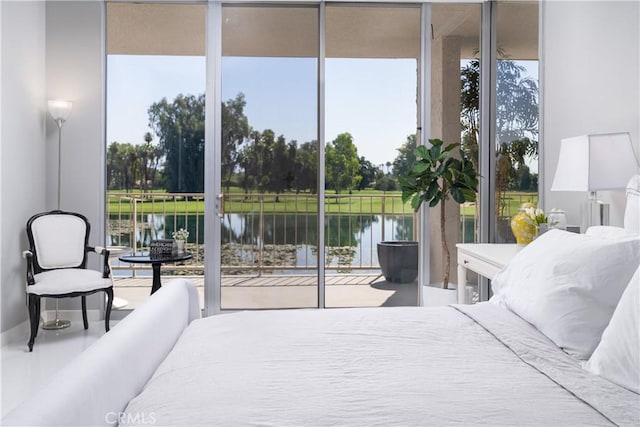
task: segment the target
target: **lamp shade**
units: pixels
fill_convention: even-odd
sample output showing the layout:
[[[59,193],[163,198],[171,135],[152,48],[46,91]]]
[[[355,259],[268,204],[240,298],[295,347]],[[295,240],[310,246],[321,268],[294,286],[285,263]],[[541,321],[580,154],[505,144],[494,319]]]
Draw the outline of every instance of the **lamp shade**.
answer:
[[[67,120],[71,112],[72,106],[72,102],[68,101],[60,100],[48,100],[48,109],[50,114],[54,120],[63,122]]]
[[[634,151],[629,133],[611,133],[609,134],[596,134],[573,137],[561,140],[560,153],[551,191],[575,191],[588,192],[619,189],[625,188],[631,176],[638,173],[639,165]]]

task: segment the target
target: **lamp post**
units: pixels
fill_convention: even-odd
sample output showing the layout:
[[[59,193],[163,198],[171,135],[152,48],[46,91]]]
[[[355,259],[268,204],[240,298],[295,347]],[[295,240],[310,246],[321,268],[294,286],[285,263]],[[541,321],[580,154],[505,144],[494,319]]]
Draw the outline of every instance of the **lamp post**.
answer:
[[[49,113],[58,126],[58,164],[57,197],[57,209],[60,209],[61,185],[61,131],[63,126],[71,112],[72,104],[70,101],[56,100],[49,100],[48,105]]]
[[[60,210],[61,190],[61,133],[62,127],[69,116],[71,112],[72,102],[61,100],[48,100],[48,109],[51,116],[58,126],[58,155],[57,188],[57,209]],[[63,329],[69,327],[71,323],[69,320],[63,320],[58,318],[58,299],[56,299],[56,310],[55,319],[51,321],[45,322],[42,326],[43,329],[52,330]]]

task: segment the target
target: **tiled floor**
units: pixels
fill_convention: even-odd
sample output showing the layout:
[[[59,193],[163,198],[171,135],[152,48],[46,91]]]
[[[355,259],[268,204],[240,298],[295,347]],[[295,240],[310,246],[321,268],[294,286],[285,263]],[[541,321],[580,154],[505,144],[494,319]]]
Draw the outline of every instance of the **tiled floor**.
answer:
[[[0,363],[1,383],[1,412],[3,416],[25,399],[27,395],[52,380],[55,373],[88,347],[105,333],[103,321],[90,322],[88,331],[83,329],[82,321],[73,321],[69,328],[61,330],[39,330],[33,351],[29,353],[27,345],[28,333],[26,329],[24,338],[9,343],[2,347]],[[111,321],[112,328],[116,322]]]

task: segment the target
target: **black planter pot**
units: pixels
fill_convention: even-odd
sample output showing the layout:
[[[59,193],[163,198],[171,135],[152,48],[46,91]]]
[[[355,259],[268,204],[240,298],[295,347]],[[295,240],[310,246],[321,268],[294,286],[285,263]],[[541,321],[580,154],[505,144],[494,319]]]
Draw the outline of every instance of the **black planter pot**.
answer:
[[[377,244],[378,259],[383,275],[388,282],[399,283],[406,283],[413,282],[416,278],[418,274],[418,242],[414,241],[384,241]]]

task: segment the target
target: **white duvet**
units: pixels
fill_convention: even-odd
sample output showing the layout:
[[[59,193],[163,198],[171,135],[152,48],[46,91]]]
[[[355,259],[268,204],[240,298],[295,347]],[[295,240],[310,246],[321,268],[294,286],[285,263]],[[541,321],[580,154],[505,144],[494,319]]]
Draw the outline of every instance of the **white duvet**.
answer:
[[[537,426],[640,425],[640,399],[638,395],[583,370],[577,361],[559,349],[530,325],[507,310],[483,303],[478,305],[435,308],[376,308],[243,312],[220,315],[193,321],[140,394],[130,402],[122,420],[153,420],[155,425],[208,426],[262,425],[269,426],[363,426],[482,425]]]

